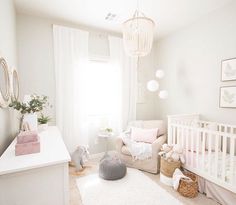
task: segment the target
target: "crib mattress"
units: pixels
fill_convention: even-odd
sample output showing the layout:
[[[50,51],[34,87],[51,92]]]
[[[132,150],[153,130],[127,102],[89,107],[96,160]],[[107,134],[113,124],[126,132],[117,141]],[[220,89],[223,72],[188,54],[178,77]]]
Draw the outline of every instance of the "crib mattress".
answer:
[[[210,175],[213,175],[215,172],[215,168],[216,168],[215,164],[216,152],[212,152],[210,153],[210,157],[208,157],[208,151],[206,151],[205,154],[205,160],[200,152],[198,158],[199,169],[204,169],[205,173],[206,171],[207,173],[210,166]],[[222,152],[218,152],[217,172],[217,177],[221,179],[224,167],[222,166],[223,164],[223,156]],[[225,181],[227,182],[231,182],[230,175],[230,155],[228,154],[226,154],[225,163]],[[233,184],[236,184],[236,156],[234,156],[233,159],[234,168],[233,173]],[[195,169],[197,164],[197,159],[195,151],[193,154],[193,165]],[[188,153],[190,154],[186,154],[186,162],[188,165],[191,161],[191,152]]]

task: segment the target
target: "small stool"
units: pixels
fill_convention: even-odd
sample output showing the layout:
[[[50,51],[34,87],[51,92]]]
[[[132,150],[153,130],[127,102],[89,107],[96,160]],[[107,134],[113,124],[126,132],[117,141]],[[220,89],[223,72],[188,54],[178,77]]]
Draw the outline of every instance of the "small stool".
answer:
[[[118,158],[107,155],[107,156],[103,158],[100,162],[99,167],[99,176],[104,179],[107,180],[117,180],[122,178],[126,175],[127,169],[125,164],[121,162],[122,161]]]

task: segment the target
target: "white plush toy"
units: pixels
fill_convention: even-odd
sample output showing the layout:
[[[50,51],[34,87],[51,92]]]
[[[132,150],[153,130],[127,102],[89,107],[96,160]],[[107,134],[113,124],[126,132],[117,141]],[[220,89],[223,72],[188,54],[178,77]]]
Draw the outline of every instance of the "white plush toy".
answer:
[[[182,147],[180,145],[176,144],[172,146],[165,144],[163,144],[162,149],[162,151],[158,154],[160,155],[167,159],[169,161],[182,161],[180,162],[185,163],[185,161]]]
[[[165,155],[171,151],[172,150],[172,146],[166,145],[168,144],[163,144],[161,150],[163,151],[159,152],[159,154],[160,156]]]
[[[172,156],[171,156],[174,161],[181,161],[181,163],[185,163],[184,155],[183,153],[183,149],[180,145],[176,144],[175,146],[174,144],[172,151],[173,149],[173,153]]]

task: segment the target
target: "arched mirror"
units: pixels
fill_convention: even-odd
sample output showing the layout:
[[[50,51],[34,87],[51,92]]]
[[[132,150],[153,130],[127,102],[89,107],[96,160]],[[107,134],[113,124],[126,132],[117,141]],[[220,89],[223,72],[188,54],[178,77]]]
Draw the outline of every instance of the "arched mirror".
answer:
[[[0,107],[7,107],[9,102],[10,94],[10,79],[9,75],[8,68],[7,64],[4,58],[0,57]]]
[[[14,69],[12,73],[12,97],[11,95],[12,101],[18,101],[19,97],[19,80],[17,71]]]

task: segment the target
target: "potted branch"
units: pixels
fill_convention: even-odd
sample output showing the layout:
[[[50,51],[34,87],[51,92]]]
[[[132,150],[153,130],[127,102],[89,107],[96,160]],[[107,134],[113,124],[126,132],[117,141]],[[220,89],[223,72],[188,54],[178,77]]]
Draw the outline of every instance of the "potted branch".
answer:
[[[40,126],[41,131],[42,130],[46,130],[48,127],[48,122],[52,119],[48,116],[46,116],[42,113],[41,113],[39,118],[38,116],[38,122]]]
[[[107,134],[107,135],[111,136],[113,133],[113,132],[112,128],[106,128],[105,131]]]
[[[106,136],[110,137],[113,136],[114,132],[113,134],[113,129],[109,127],[105,127],[107,128],[101,128],[99,134],[99,135]]]
[[[24,124],[28,124],[31,131],[32,130],[37,130],[38,121],[37,118],[37,113],[42,111],[44,108],[48,103],[48,97],[46,96],[31,95],[29,100],[26,102],[15,101],[11,102],[9,106],[18,111],[22,114],[21,121],[21,129]]]

